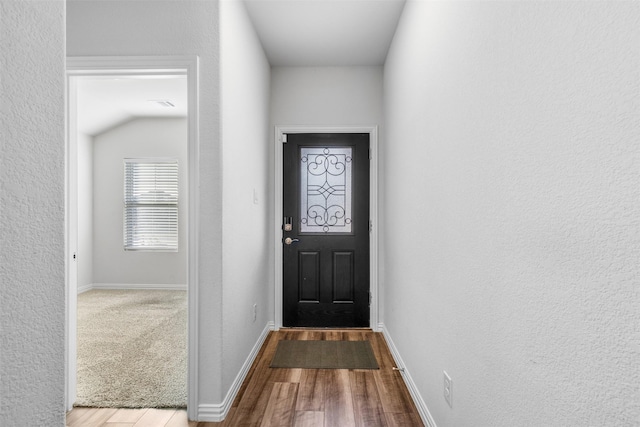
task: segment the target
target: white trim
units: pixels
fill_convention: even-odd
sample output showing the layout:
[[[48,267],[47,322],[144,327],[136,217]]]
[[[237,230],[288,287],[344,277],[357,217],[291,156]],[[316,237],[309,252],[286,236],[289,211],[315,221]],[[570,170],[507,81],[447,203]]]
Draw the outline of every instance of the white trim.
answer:
[[[155,74],[159,75],[168,74],[189,74],[190,69],[196,71],[193,67],[197,67],[198,60],[198,56],[79,56],[77,57],[67,57],[66,67],[68,75],[95,76],[134,75],[151,75]]]
[[[417,387],[403,361],[398,350],[395,345],[388,331],[385,327],[383,323],[379,323],[379,327],[383,335],[398,369],[400,372],[415,404],[423,422],[428,427],[436,427],[436,424],[427,407]]]
[[[282,210],[283,194],[282,190],[283,180],[283,135],[291,133],[368,133],[370,137],[371,160],[370,165],[370,219],[373,225],[370,235],[370,289],[371,295],[370,318],[370,326],[374,331],[378,331],[379,303],[378,280],[378,237],[379,231],[378,222],[378,126],[309,126],[275,125],[274,152],[275,160],[274,167],[275,185],[274,208],[275,215],[274,234],[275,276],[275,296],[274,300],[275,328],[277,330],[282,327],[282,304],[283,300],[282,279],[283,275],[282,266],[282,222],[283,214]]]
[[[103,56],[99,57],[68,57],[66,66],[67,74],[67,163],[66,194],[70,191],[69,167],[74,166],[69,157],[70,146],[75,142],[75,132],[70,131],[76,128],[74,121],[75,97],[71,96],[75,86],[73,77],[92,76],[142,75],[182,74],[187,76],[188,106],[188,189],[189,212],[188,223],[188,275],[187,279],[188,297],[188,415],[190,419],[195,419],[198,397],[198,338],[199,334],[198,321],[198,282],[199,192],[199,58],[195,56],[143,56],[121,57]],[[69,266],[68,266],[66,284],[66,344],[65,407],[70,410],[75,400],[75,321],[75,300],[77,293],[77,283],[69,284]],[[69,264],[76,246],[69,241],[69,230],[78,224],[71,224],[68,213],[71,208],[67,199],[66,240],[66,258]]]
[[[77,314],[78,277],[76,264],[78,219],[76,212],[78,203],[77,192],[71,185],[77,178],[78,163],[76,150],[78,145],[76,132],[70,132],[70,129],[76,129],[77,105],[76,101],[77,83],[67,75],[66,79],[65,108],[65,152],[65,268],[65,409],[70,410],[77,397],[77,365],[76,361],[77,349],[77,343],[75,338],[77,334]]]
[[[198,406],[197,417],[198,422],[218,422],[224,419],[224,402],[219,404],[201,404]]]
[[[220,404],[201,404],[198,408],[198,420],[206,422],[220,422],[224,420],[228,414],[240,388],[245,380],[246,376],[254,362],[270,331],[274,330],[274,322],[268,322],[233,382],[224,399]]]

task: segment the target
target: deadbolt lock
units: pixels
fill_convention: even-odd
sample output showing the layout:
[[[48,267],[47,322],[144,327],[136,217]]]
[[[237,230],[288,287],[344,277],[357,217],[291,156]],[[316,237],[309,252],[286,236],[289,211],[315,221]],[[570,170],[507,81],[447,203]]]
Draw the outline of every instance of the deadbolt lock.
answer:
[[[292,217],[285,217],[284,220],[284,224],[283,228],[285,232],[289,232],[292,231]]]

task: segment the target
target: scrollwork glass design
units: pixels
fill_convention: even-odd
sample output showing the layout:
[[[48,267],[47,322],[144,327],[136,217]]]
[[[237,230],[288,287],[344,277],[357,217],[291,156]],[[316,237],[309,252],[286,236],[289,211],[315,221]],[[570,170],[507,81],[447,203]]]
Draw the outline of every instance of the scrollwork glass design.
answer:
[[[339,148],[333,147],[325,148],[301,147],[301,217],[300,232],[305,233],[352,233],[352,147]]]

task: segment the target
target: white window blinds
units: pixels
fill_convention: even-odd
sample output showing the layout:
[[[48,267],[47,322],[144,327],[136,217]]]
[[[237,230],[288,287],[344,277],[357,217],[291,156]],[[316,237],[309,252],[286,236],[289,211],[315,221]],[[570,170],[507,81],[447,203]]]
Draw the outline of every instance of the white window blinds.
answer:
[[[145,250],[178,251],[178,161],[173,160],[124,159],[124,250]]]

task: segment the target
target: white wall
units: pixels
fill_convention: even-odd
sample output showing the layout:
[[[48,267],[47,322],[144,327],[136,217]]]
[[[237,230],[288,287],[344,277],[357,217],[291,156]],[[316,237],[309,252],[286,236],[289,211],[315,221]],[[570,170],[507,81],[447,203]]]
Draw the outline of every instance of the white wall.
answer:
[[[274,67],[272,73],[271,123],[275,125],[341,125],[382,125],[382,67],[374,66],[363,66],[361,67]]]
[[[185,286],[187,279],[187,227],[188,185],[187,122],[185,118],[139,118],[125,123],[94,137],[93,158],[93,284],[120,284],[129,285],[152,284]],[[125,251],[123,247],[123,190],[124,186],[123,163],[124,158],[170,158],[178,160],[178,190],[179,194],[178,227],[179,236],[177,252]]]
[[[77,162],[78,167],[77,176],[78,212],[78,238],[77,285],[79,291],[88,290],[94,282],[93,275],[93,196],[94,192],[93,185],[93,140],[91,136],[82,134],[78,134],[77,145]]]
[[[446,2],[408,1],[385,66],[386,172],[384,177],[386,226],[385,323],[438,427],[447,426],[630,426],[640,424],[639,354],[640,290],[640,185],[640,4],[636,2]],[[443,397],[443,369],[453,380],[453,408],[449,408]]]
[[[88,1],[78,0],[67,0],[67,56],[122,55],[196,55],[200,58],[199,101],[199,111],[200,123],[198,212],[199,228],[198,254],[190,254],[199,258],[197,291],[198,295],[198,329],[200,333],[198,358],[199,386],[198,397],[200,405],[214,405],[221,401],[223,396],[219,385],[221,381],[222,251],[222,234],[221,153],[219,137],[219,53],[218,2],[207,0],[176,1],[170,0],[152,0],[140,2],[101,0]]]
[[[64,426],[64,352],[65,262],[64,251],[65,161],[64,2],[47,0],[23,2],[0,1],[0,90],[2,102],[0,117],[0,303],[1,310],[0,377],[0,426]]]
[[[273,319],[273,267],[270,256],[272,203],[269,197],[272,180],[267,173],[271,150],[269,142],[269,104],[270,68],[259,41],[252,27],[242,1],[226,0],[220,3],[221,59],[221,114],[223,157],[223,355],[222,391],[226,393],[268,322]],[[253,320],[253,304],[257,304],[257,318]]]

